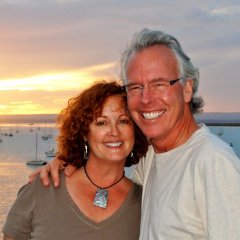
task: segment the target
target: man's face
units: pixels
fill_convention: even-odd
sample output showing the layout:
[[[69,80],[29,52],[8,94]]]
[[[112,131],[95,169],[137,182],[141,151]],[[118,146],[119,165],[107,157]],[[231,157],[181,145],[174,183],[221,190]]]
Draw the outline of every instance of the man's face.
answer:
[[[162,88],[158,88],[158,84],[164,82],[168,83],[168,82],[182,77],[179,74],[177,60],[173,53],[166,46],[160,45],[156,45],[145,49],[137,53],[133,53],[128,62],[126,72],[129,86],[133,86],[133,92],[128,91],[128,104],[129,110],[133,118],[136,123],[147,137],[154,141],[162,140],[166,141],[167,138],[171,137],[171,132],[179,130],[184,114],[184,110],[191,98],[185,96],[184,86],[178,81],[172,85],[165,86]],[[140,90],[139,86],[144,87]],[[135,92],[135,86],[137,86],[136,90]]]

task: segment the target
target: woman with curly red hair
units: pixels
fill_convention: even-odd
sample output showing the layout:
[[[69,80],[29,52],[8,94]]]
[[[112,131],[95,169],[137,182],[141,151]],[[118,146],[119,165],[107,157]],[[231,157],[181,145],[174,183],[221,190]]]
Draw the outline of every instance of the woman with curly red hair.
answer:
[[[10,211],[3,230],[5,239],[33,239],[37,240],[60,239],[92,239],[128,239],[134,240],[139,238],[141,199],[141,187],[133,182],[125,176],[124,168],[138,163],[139,159],[144,156],[148,148],[148,142],[142,133],[132,120],[127,109],[125,91],[117,82],[99,82],[84,91],[78,96],[69,100],[68,105],[60,114],[58,121],[60,133],[58,139],[58,158],[66,165],[71,164],[78,168],[73,175],[66,177],[62,171],[59,176],[63,184],[58,188],[54,188],[53,184],[48,188],[43,187],[38,178],[31,184],[25,186],[21,189],[15,202]]]

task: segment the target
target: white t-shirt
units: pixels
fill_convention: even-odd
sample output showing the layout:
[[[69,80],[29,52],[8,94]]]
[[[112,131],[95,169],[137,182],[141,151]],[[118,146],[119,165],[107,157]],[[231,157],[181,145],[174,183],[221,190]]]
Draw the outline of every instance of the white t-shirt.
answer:
[[[186,143],[179,147],[170,151],[163,153],[154,155],[153,147],[151,147],[146,158],[141,161],[134,171],[133,177],[136,182],[143,184],[142,213],[140,240],[229,240],[240,240],[240,161],[233,151],[232,148],[215,135],[211,134],[206,126],[202,125],[200,129],[196,131]]]

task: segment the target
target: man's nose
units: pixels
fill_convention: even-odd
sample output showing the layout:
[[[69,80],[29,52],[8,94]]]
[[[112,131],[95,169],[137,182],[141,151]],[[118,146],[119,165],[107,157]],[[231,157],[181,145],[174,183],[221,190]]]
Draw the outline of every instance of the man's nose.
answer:
[[[152,101],[153,97],[153,93],[152,92],[148,87],[144,87],[142,90],[142,92],[141,101],[145,104],[146,104]]]

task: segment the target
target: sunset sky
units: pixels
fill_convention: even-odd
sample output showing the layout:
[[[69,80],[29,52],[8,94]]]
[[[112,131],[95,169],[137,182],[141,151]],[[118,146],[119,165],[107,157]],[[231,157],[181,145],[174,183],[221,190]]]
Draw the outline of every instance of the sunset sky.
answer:
[[[98,79],[118,76],[118,69],[117,65],[122,51],[134,32],[138,31],[145,27],[162,30],[177,37],[195,65],[200,68],[200,84],[199,93],[205,100],[204,112],[240,112],[240,0],[173,0],[169,1],[161,0],[34,0],[0,0],[0,115],[13,114],[58,113],[66,104],[68,99],[76,95],[89,84]]]

